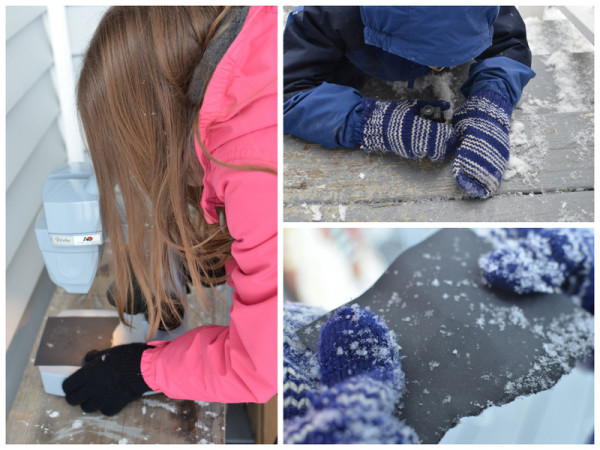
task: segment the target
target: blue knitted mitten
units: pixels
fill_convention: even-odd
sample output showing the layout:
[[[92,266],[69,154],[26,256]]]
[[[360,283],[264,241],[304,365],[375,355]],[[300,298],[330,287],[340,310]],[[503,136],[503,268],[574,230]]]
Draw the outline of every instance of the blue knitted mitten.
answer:
[[[458,135],[459,142],[455,159],[453,163],[453,173],[458,186],[471,196],[486,198],[493,194],[499,186],[506,168],[509,158],[510,143],[509,139],[510,123],[513,107],[509,100],[494,91],[484,90],[470,97],[455,111],[452,121]]]
[[[449,109],[450,103],[442,101],[407,100],[401,101],[382,101],[374,99],[366,98],[362,100],[363,109],[361,119],[362,140],[361,145],[366,152],[380,151],[393,153],[404,158],[413,159],[421,159],[427,157],[434,161],[442,160],[455,150],[457,141],[456,133],[451,126],[445,123],[441,123],[419,117],[419,112],[422,107],[428,105],[440,107],[442,111]]]
[[[319,349],[321,380],[325,385],[312,396],[312,404],[304,415],[286,423],[285,443],[418,443],[419,439],[413,429],[398,419],[393,413],[401,397],[405,383],[400,361],[399,348],[392,333],[387,329],[381,319],[368,311],[355,307],[343,307],[338,310],[323,327]]]
[[[325,314],[325,310],[297,303],[286,303],[284,307],[283,324],[283,357],[284,361],[283,374],[284,419],[288,420],[305,413],[307,408],[311,403],[311,395],[320,385],[319,365],[317,355],[306,347],[296,334],[298,330]]]
[[[588,229],[500,229],[493,238],[496,249],[490,253],[481,257],[479,262],[485,282],[490,286],[507,290],[521,294],[536,292],[541,293],[559,292],[570,296],[590,312],[594,313],[594,238],[593,231]],[[498,237],[500,233],[504,234],[504,239]]]
[[[355,307],[341,307],[327,322],[321,332],[321,339],[319,347],[319,358],[321,377],[321,381],[330,387],[352,376],[367,374],[372,379],[384,382],[390,382],[402,392],[404,385],[404,374],[401,368],[401,360],[398,347],[393,335],[379,317],[369,311]]]

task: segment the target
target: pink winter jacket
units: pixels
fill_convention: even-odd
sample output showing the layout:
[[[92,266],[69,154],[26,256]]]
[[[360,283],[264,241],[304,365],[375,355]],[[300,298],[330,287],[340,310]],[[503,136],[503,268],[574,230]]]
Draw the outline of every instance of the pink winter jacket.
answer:
[[[155,347],[142,353],[141,373],[149,387],[172,398],[230,403],[239,402],[267,402],[277,391],[277,176],[268,172],[230,169],[209,160],[196,144],[196,152],[205,172],[201,205],[208,223],[219,222],[215,206],[224,206],[228,229],[235,241],[232,245],[232,260],[225,266],[231,276],[228,282],[234,289],[229,326],[205,325],[192,330],[170,342],[160,341],[151,342]],[[277,169],[277,8],[251,6],[241,30],[217,66],[209,83],[199,115],[200,134],[207,151],[219,161],[236,165],[245,164]]]

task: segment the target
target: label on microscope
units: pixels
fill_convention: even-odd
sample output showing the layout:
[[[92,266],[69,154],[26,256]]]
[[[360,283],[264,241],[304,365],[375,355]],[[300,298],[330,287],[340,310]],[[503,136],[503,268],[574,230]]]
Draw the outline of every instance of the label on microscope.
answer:
[[[100,231],[99,233],[95,233],[76,235],[50,235],[50,239],[54,245],[69,246],[102,245],[102,234]]]

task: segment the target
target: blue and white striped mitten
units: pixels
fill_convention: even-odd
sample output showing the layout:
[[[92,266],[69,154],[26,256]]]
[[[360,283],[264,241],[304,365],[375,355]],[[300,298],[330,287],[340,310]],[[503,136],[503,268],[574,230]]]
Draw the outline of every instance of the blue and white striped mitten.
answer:
[[[297,331],[309,324],[327,312],[319,308],[298,303],[286,303],[284,307],[283,322],[283,378],[284,420],[287,421],[304,414],[311,403],[311,396],[320,384],[320,375],[317,355],[305,346],[297,335]]]
[[[453,174],[458,186],[471,196],[482,198],[486,198],[492,195],[499,187],[509,159],[510,144],[509,139],[510,123],[513,107],[509,100],[502,95],[490,90],[484,90],[470,97],[455,111],[452,121],[458,135],[459,142],[455,159],[453,163]]]
[[[371,443],[375,444],[390,443],[418,443],[419,439],[414,430],[394,415],[395,408],[403,393],[405,382],[400,360],[399,348],[393,335],[378,316],[357,307],[342,307],[323,326],[319,348],[319,359],[322,387],[311,396],[311,405],[302,416],[298,416],[285,424],[285,443],[348,444]]]
[[[421,108],[427,105],[438,107],[443,111],[449,109],[450,103],[442,101],[407,100],[399,101],[382,101],[366,97],[362,102],[363,109],[360,122],[362,137],[361,147],[367,152],[391,152],[404,158],[413,159],[422,159],[426,157],[436,162],[445,158],[455,150],[457,141],[456,131],[448,124],[422,118],[418,115]]]
[[[591,229],[504,229],[496,231],[491,239],[496,249],[480,258],[479,262],[485,282],[492,287],[508,290],[519,294],[534,293],[548,293],[559,292],[569,296],[590,312],[594,314],[594,235]]]

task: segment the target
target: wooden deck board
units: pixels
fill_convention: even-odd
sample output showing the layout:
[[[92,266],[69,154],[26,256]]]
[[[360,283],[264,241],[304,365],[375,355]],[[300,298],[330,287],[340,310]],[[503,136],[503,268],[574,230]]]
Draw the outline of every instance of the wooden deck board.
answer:
[[[225,404],[170,399],[162,394],[147,395],[131,403],[115,416],[107,417],[98,412],[89,414],[82,412],[81,408],[68,405],[63,397],[46,394],[43,388],[39,371],[33,364],[43,329],[43,325],[38,335],[13,405],[7,417],[6,440],[8,444],[57,443],[90,444],[129,443],[148,444],[225,443]],[[102,263],[89,294],[84,296],[66,293],[63,289],[57,288],[49,306],[46,317],[51,317],[66,309],[112,309],[106,298],[105,293],[111,279],[106,264]],[[227,321],[227,306],[217,300],[214,315],[209,316],[196,307],[197,316],[187,315],[193,326],[210,323],[225,325]],[[110,252],[105,249],[103,261],[110,257]],[[190,307],[198,304],[191,294]],[[212,298],[216,295],[208,290],[206,294]]]
[[[289,222],[372,222],[376,221],[387,222],[427,222],[431,221],[454,222],[483,222],[491,220],[502,222],[522,221],[527,222],[593,222],[594,196],[593,191],[575,191],[538,194],[510,194],[498,195],[486,200],[473,199],[467,200],[454,200],[424,199],[415,201],[387,202],[375,205],[356,203],[351,205],[335,204],[314,204],[306,203],[299,206],[284,206],[284,214]],[[515,214],[515,208],[519,208],[519,214]]]

